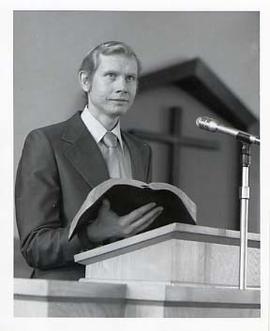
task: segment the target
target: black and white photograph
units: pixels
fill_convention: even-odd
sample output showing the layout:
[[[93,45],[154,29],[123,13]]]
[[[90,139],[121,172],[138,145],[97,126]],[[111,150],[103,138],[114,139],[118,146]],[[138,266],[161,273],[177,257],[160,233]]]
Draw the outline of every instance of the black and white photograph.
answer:
[[[13,120],[13,188],[12,274],[11,278],[13,319],[54,321],[85,320],[134,322],[133,327],[144,320],[173,323],[176,330],[190,321],[200,330],[208,330],[204,323],[229,323],[235,320],[235,330],[241,321],[265,331],[267,323],[266,282],[269,271],[269,255],[264,239],[266,227],[262,209],[265,198],[262,188],[263,179],[262,140],[261,61],[261,10],[153,10],[31,10],[19,8],[12,11]],[[163,324],[165,331],[169,325]]]

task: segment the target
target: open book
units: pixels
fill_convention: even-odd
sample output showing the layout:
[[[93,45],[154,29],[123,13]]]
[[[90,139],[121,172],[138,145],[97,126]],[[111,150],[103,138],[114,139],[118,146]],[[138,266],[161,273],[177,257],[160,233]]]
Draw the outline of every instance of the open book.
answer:
[[[163,211],[155,220],[144,232],[167,224],[176,222],[192,224],[196,224],[196,205],[182,190],[172,185],[165,183],[153,183],[147,184],[138,180],[124,179],[110,179],[103,182],[93,189],[90,192],[72,221],[69,233],[69,240],[80,227],[84,226],[92,221],[96,218],[103,199],[105,198],[109,200],[111,205],[112,210],[120,216],[126,215],[135,209],[150,202],[156,202],[158,206],[164,207]]]

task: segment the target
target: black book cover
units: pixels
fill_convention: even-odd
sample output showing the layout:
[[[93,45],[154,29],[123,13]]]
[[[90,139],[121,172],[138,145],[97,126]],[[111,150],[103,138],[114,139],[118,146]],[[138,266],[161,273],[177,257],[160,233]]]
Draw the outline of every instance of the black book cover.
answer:
[[[176,222],[192,224],[196,224],[196,206],[192,200],[180,189],[172,185],[165,183],[153,183],[147,184],[136,180],[114,179],[109,179],[99,185],[90,192],[72,222],[69,234],[69,240],[79,228],[96,219],[100,207],[102,203],[103,199],[108,199],[111,205],[111,209],[120,216],[126,215],[135,209],[150,202],[156,202],[157,206],[165,207],[163,211],[158,217],[144,232],[156,228],[172,223]]]

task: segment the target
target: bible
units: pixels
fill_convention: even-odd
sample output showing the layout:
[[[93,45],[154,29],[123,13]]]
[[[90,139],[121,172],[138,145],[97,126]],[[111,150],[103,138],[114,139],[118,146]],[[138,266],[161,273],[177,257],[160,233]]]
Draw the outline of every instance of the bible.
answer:
[[[96,218],[103,199],[107,199],[110,201],[111,209],[120,216],[126,215],[135,209],[150,202],[155,202],[159,206],[165,207],[163,211],[148,228],[143,231],[143,232],[169,224],[176,222],[192,224],[196,224],[196,205],[182,190],[175,186],[165,183],[152,182],[148,184],[141,181],[128,179],[110,179],[103,182],[91,190],[72,221],[69,232],[69,240],[81,227],[90,223]]]

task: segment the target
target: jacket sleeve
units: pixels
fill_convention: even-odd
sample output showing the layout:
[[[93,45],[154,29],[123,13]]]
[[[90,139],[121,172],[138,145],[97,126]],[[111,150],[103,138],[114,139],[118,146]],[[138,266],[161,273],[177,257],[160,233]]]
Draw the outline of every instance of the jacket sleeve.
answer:
[[[26,139],[17,172],[15,191],[16,219],[20,237],[22,253],[29,265],[35,268],[43,269],[47,269],[69,265],[73,263],[73,256],[82,250],[82,245],[77,235],[70,241],[68,241],[68,235],[69,227],[64,225],[61,219],[61,188],[58,174],[58,170],[53,150],[48,139],[42,130],[35,130],[30,133]]]

